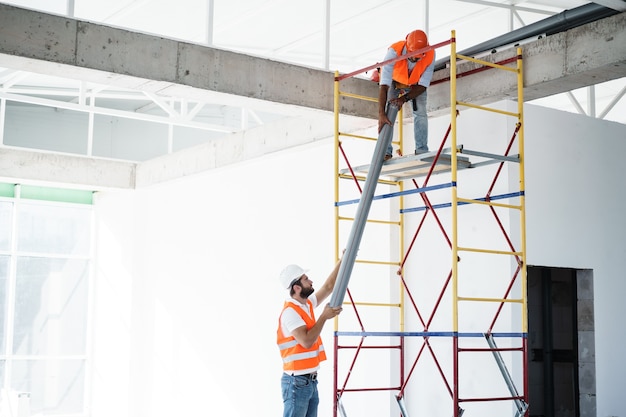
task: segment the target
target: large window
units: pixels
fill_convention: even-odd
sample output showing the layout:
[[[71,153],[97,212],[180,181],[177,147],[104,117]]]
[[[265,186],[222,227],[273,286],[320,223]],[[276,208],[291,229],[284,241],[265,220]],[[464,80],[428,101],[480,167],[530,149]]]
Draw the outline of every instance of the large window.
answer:
[[[90,193],[22,186],[2,185],[0,189],[0,307],[3,320],[0,324],[0,415],[58,415],[85,415],[89,287],[91,272],[92,210]]]

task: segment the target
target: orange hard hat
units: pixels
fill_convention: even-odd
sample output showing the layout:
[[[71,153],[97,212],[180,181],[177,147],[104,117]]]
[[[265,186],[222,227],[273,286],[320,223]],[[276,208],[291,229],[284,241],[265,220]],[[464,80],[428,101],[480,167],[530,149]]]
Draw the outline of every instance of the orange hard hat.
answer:
[[[406,38],[406,47],[408,53],[424,48],[428,46],[428,40],[426,35],[423,31],[419,30],[415,30],[408,34]]]

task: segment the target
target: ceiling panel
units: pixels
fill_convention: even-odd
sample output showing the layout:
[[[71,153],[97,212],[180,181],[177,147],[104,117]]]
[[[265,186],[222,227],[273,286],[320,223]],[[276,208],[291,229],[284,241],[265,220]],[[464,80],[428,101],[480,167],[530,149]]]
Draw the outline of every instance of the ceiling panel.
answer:
[[[412,29],[428,27],[432,44],[449,38],[452,28],[456,31],[459,51],[564,10],[590,3],[576,0],[534,1],[438,0],[434,1],[392,0],[329,1],[257,0],[112,0],[104,1],[82,0],[22,0],[3,3],[59,14],[68,12],[76,18],[202,44],[211,39],[213,47],[231,50],[311,67],[350,72],[381,61],[389,44],[403,37]],[[148,115],[162,118],[174,125],[193,128],[195,122],[209,133],[206,138],[214,138],[220,127],[226,132],[243,130],[279,120],[285,115],[226,106],[215,103],[184,102],[175,98],[149,97],[142,93],[72,80],[0,69],[0,93],[87,106],[95,100],[96,108],[121,110],[140,119]],[[541,99],[540,104],[572,111],[590,108],[586,93],[576,92],[573,99],[569,96]],[[624,89],[624,79],[597,86],[597,115]],[[621,102],[606,115],[608,119],[626,123],[626,110]],[[326,27],[326,5],[330,5],[329,13],[330,28]],[[185,125],[177,115],[190,114]],[[326,52],[326,29],[329,34],[329,48]],[[37,106],[26,99],[23,105]],[[214,15],[209,20],[211,5]]]

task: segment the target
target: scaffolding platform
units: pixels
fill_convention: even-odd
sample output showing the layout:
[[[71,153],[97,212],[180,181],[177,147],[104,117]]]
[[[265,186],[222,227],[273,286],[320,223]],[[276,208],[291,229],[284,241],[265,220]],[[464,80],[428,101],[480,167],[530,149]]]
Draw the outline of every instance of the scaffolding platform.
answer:
[[[452,161],[451,148],[444,148],[438,158],[436,151],[419,154],[411,154],[393,158],[384,162],[379,176],[396,181],[400,181],[419,177],[427,175],[432,170],[432,174],[450,172],[452,167]],[[473,167],[468,157],[457,155],[457,170]],[[371,165],[362,165],[351,168],[354,174],[367,176]],[[341,169],[340,174],[350,174],[350,169]]]

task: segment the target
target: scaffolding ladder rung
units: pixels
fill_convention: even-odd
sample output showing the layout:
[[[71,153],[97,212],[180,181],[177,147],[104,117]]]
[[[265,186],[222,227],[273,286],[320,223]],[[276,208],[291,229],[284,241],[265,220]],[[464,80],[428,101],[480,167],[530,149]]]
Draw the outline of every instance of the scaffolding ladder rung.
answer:
[[[402,345],[389,345],[385,346],[381,345],[377,346],[373,346],[351,345],[339,345],[338,344],[337,349],[345,349],[366,350],[387,349],[402,349]]]
[[[462,247],[458,247],[458,251],[483,253],[496,254],[508,255],[517,256],[521,256],[523,252],[517,251],[508,251],[498,250],[484,249],[476,248]]]
[[[401,389],[399,388],[401,387],[385,387],[371,388],[356,387],[354,388],[349,388],[351,389],[346,388],[342,389],[342,392],[362,392],[360,391],[369,392],[391,391],[392,391]]]
[[[463,106],[491,112],[505,115],[513,117],[519,117],[518,113],[511,112],[498,109],[480,105],[478,105],[470,103],[458,101],[457,104]]]
[[[399,225],[400,223],[399,221],[381,220],[372,219],[368,219],[366,223],[382,224],[393,225]],[[339,215],[338,220],[349,221],[354,221],[354,217],[344,217],[340,216]]]
[[[363,135],[359,135],[348,133],[342,132],[338,132],[338,135],[341,136],[359,139],[374,141],[378,139],[375,137],[367,136]]]
[[[339,178],[342,179],[346,179],[353,180],[355,179],[361,182],[365,181],[367,177],[363,176],[353,176],[350,174],[339,174]],[[383,179],[379,178],[378,183],[380,184],[393,185],[397,186],[399,184],[398,181],[386,179]]]
[[[460,301],[466,301],[485,302],[508,303],[523,303],[523,299],[515,299],[499,298],[477,297],[460,297],[460,296],[456,298]]]
[[[385,261],[365,260],[355,260],[355,263],[365,264],[374,265],[385,265],[396,266],[400,266],[400,261]]]
[[[349,305],[368,306],[389,307],[400,307],[400,303],[385,303],[365,302],[358,302],[354,301],[352,302],[348,302],[344,301],[343,305]]]
[[[463,147],[459,151],[460,153],[465,154],[482,157],[498,161],[506,161],[519,163],[520,159],[518,154],[509,156],[505,155],[501,155],[479,151],[470,150]]]
[[[353,98],[362,99],[362,100],[376,102],[377,98],[362,95],[351,93],[349,93],[344,91],[340,91],[339,94],[340,96]]]
[[[503,65],[471,57],[465,55],[457,54],[457,58],[463,60],[469,61],[485,66],[512,72],[518,72],[517,67],[510,67]]]

